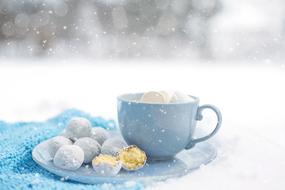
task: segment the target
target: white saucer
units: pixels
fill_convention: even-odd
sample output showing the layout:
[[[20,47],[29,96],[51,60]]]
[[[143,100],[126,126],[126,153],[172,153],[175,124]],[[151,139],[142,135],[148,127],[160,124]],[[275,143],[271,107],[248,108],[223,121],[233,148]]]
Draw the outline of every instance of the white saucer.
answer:
[[[118,183],[128,181],[138,181],[144,183],[148,183],[152,181],[165,180],[169,178],[177,177],[185,175],[197,169],[201,166],[209,163],[216,158],[217,152],[214,146],[206,142],[200,143],[191,149],[180,152],[173,160],[163,161],[148,162],[143,168],[137,171],[129,172],[122,170],[120,172],[117,176],[113,177],[104,177],[96,175],[91,166],[89,167],[83,166],[75,171],[71,171],[65,170],[55,167],[53,163],[45,150],[46,150],[46,140],[35,147],[32,152],[32,157],[35,162],[50,172],[59,176],[75,181],[83,183],[91,184],[104,183]]]

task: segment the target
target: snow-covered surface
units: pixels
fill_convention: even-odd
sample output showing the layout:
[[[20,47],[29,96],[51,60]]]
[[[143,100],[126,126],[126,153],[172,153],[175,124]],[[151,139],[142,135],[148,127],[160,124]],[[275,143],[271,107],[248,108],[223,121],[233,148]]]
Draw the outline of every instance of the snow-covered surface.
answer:
[[[1,88],[0,101],[0,120],[10,121],[29,120],[43,120],[55,115],[68,108],[77,108],[95,115],[101,115],[107,118],[116,118],[116,96],[122,93],[155,90],[176,90],[188,93],[200,97],[201,104],[208,103],[214,104],[221,109],[223,116],[223,127],[212,141],[218,149],[218,157],[214,162],[189,175],[184,177],[150,185],[148,189],[233,189],[285,189],[284,177],[285,163],[285,120],[283,108],[285,104],[284,98],[285,70],[284,65],[238,63],[234,64],[213,62],[196,64],[196,61],[191,61],[174,64],[171,60],[164,63],[157,63],[153,61],[144,61],[140,64],[136,64],[137,61],[128,61],[120,65],[119,61],[105,62],[97,60],[68,59],[62,60],[53,59],[47,60],[18,60],[0,59],[0,84]],[[202,122],[198,126],[207,132],[215,122],[214,113],[204,111],[209,116]]]

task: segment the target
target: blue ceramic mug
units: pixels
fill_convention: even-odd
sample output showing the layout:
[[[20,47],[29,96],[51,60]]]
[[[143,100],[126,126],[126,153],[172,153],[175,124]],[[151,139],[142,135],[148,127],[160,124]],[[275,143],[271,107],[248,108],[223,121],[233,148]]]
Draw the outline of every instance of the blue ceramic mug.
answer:
[[[121,133],[127,143],[136,145],[146,152],[149,159],[156,160],[164,160],[173,158],[176,154],[184,149],[190,149],[197,143],[204,141],[216,134],[220,127],[222,122],[222,115],[218,108],[212,105],[207,105],[199,106],[199,98],[192,96],[193,101],[166,104],[148,103],[143,103],[138,101],[141,97],[143,93],[137,93],[135,94],[126,94],[122,95],[117,98],[118,102],[118,120]],[[217,119],[217,123],[215,128],[209,135],[196,139],[192,138],[196,127],[196,122],[202,119],[202,111],[205,109],[211,109],[216,113]]]

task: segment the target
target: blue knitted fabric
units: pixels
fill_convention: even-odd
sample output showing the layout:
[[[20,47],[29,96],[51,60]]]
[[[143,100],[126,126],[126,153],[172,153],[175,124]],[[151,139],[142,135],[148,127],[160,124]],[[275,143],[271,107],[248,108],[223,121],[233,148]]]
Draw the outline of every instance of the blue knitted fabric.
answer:
[[[54,189],[69,190],[88,190],[107,189],[114,190],[118,189],[135,190],[144,188],[140,183],[128,182],[121,184],[104,184],[90,185],[68,181],[60,181],[61,178],[47,171],[36,164],[32,159],[31,151],[34,147],[41,142],[49,138],[58,134],[65,126],[70,119],[75,116],[84,117],[90,120],[93,126],[99,126],[110,129],[117,129],[113,120],[106,120],[100,117],[93,117],[86,113],[73,109],[65,111],[59,115],[44,122],[29,122],[7,123],[0,120],[0,190],[9,190],[11,189],[16,190],[25,189],[50,190]]]

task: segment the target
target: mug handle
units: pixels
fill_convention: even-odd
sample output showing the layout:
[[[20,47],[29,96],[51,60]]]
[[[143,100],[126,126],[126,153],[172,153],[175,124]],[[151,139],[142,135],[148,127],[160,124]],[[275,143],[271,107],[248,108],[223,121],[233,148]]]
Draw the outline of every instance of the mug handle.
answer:
[[[208,104],[204,104],[206,105],[199,106],[196,117],[196,120],[200,121],[204,118],[203,117],[202,113],[204,109],[210,109],[215,112],[215,113],[217,117],[217,123],[215,128],[209,135],[196,139],[192,139],[187,145],[185,149],[189,149],[195,146],[195,144],[203,141],[207,140],[216,134],[220,128],[222,123],[222,115],[220,111],[216,106]]]

